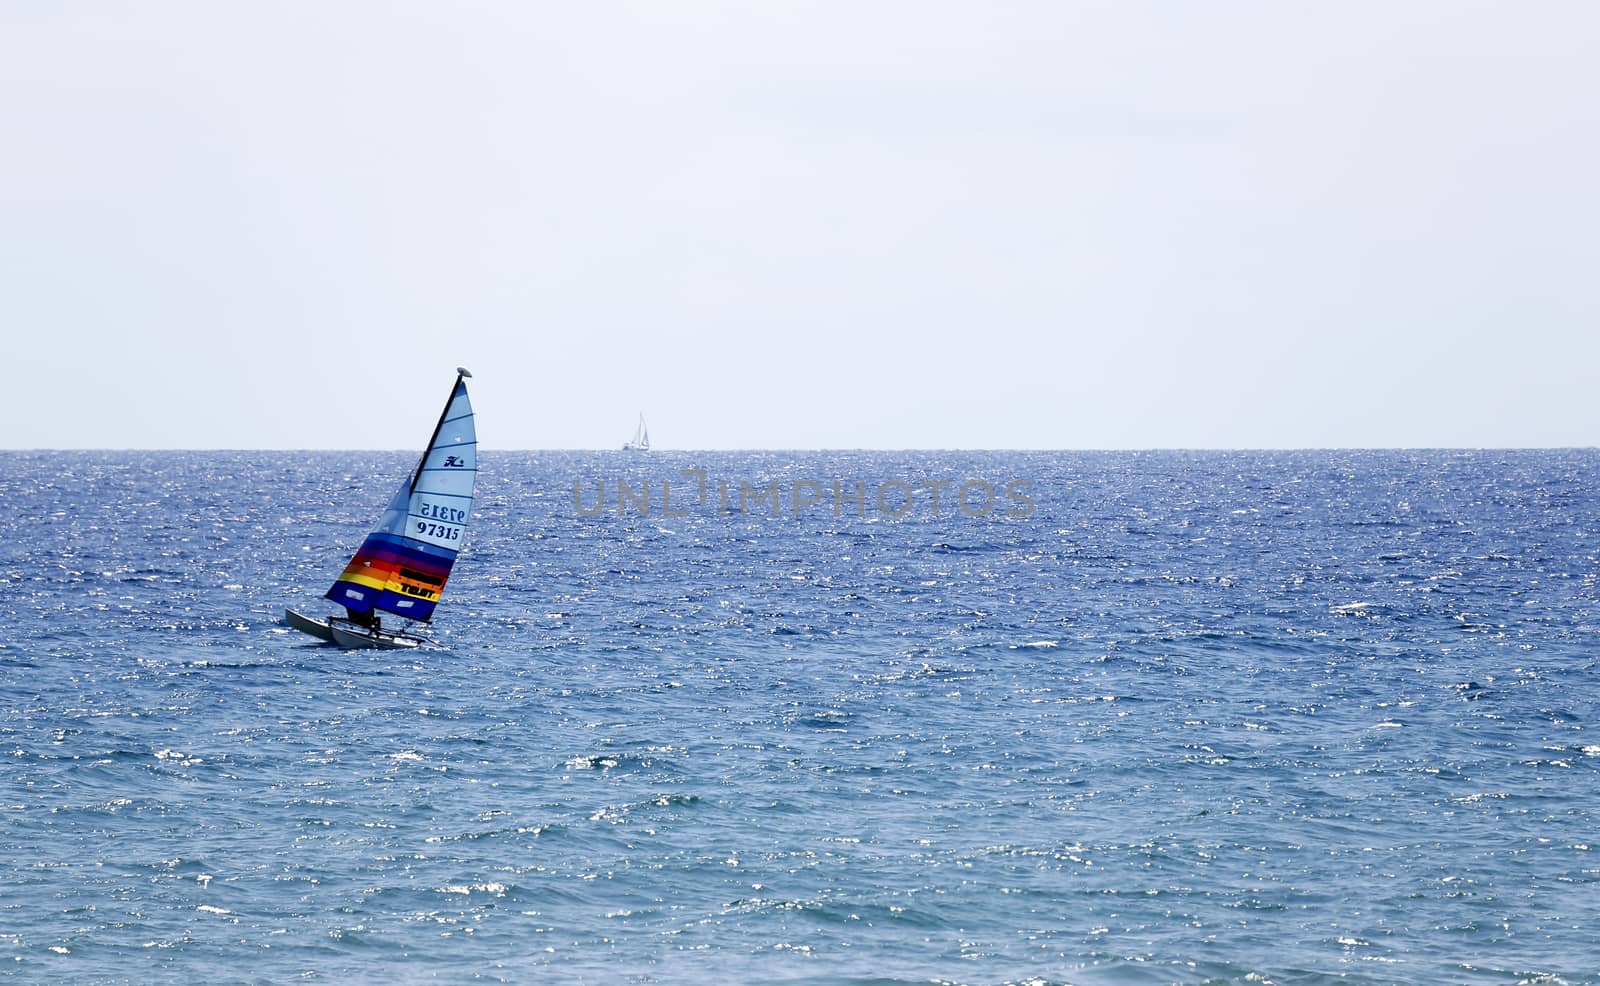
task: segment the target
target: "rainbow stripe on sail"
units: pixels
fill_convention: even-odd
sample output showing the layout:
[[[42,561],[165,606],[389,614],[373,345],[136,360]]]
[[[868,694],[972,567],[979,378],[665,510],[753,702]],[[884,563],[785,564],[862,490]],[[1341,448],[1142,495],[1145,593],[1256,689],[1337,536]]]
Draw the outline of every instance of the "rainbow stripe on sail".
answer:
[[[460,548],[471,509],[476,470],[476,436],[472,410],[464,379],[458,377],[432,438],[415,471],[405,479],[376,527],[325,596],[358,615],[378,610],[419,621],[430,621]]]
[[[432,549],[389,534],[375,532],[368,537],[326,596],[356,612],[368,612],[375,609],[423,621],[430,620],[452,568],[456,553]]]

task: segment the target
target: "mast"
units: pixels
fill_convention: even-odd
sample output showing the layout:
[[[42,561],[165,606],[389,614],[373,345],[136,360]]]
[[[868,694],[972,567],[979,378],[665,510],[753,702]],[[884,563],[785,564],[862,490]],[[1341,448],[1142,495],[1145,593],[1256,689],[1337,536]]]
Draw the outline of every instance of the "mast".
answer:
[[[466,368],[457,366],[458,376],[451,386],[437,423],[425,447],[413,474],[409,491],[414,493],[427,460],[428,454],[436,441],[448,414],[456,391],[464,378],[471,378],[472,374]]]

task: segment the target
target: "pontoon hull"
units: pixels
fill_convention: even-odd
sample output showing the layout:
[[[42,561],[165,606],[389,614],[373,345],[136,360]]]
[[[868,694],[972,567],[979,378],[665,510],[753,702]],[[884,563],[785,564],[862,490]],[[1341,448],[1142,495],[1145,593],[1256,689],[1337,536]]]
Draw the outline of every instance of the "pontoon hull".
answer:
[[[425,642],[424,638],[413,634],[387,632],[363,627],[350,621],[335,617],[324,620],[315,620],[291,610],[286,610],[286,621],[289,626],[329,643],[348,649],[383,649],[414,648]]]
[[[348,649],[386,649],[415,648],[423,642],[421,638],[405,634],[399,634],[365,628],[349,622],[333,618],[329,623],[335,645]]]
[[[296,629],[329,643],[334,642],[333,634],[328,622],[311,619],[291,609],[286,609],[285,614],[286,623],[292,628]]]

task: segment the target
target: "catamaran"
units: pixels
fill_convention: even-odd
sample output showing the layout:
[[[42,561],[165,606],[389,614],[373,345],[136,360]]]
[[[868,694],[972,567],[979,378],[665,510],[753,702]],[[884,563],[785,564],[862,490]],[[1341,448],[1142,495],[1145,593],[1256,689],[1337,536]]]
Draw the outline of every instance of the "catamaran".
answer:
[[[648,430],[642,412],[641,412],[634,437],[622,446],[623,451],[649,451],[650,445]]]
[[[457,368],[458,375],[431,438],[415,469],[405,477],[375,530],[371,532],[324,597],[346,608],[346,615],[315,619],[286,609],[287,625],[345,648],[386,648],[415,647],[428,641],[412,628],[430,622],[462,542],[471,510],[476,470],[476,437],[473,413],[465,381],[472,376],[465,368]],[[412,622],[398,630],[382,627],[380,614],[391,614]]]

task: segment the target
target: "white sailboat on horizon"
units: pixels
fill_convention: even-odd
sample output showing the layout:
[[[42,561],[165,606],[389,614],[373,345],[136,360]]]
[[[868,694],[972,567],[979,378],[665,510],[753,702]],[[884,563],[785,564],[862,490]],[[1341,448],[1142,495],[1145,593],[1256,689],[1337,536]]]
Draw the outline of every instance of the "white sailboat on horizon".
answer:
[[[625,443],[621,448],[625,451],[649,451],[650,443],[648,429],[641,411],[635,434],[631,440]]]

